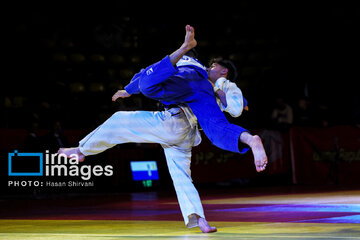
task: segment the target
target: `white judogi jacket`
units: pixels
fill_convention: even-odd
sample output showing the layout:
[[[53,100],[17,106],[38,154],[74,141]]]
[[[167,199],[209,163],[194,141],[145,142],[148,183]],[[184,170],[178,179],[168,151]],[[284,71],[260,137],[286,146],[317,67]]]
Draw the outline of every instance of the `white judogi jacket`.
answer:
[[[242,113],[244,105],[242,91],[238,88],[236,84],[227,79],[223,77],[221,77],[215,82],[214,91],[218,90],[219,89],[226,93],[227,108],[221,102],[219,98],[217,98],[217,102],[222,111],[228,112],[232,117],[239,117]]]

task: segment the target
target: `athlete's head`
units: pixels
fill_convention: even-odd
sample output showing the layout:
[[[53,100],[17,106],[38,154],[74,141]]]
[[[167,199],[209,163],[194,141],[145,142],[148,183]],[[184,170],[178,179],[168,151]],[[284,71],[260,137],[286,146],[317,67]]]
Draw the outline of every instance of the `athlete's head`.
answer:
[[[231,81],[235,81],[237,77],[237,70],[233,63],[229,60],[226,60],[220,57],[212,59],[209,63],[210,68],[207,68],[208,76],[208,77],[211,81],[215,83],[218,78],[223,77],[227,78]]]

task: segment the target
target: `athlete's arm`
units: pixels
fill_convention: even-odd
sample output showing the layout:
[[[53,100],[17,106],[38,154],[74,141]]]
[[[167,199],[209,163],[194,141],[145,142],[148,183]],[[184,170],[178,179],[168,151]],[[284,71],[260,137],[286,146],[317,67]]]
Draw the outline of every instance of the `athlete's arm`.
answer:
[[[112,101],[115,101],[119,98],[126,98],[131,96],[132,95],[126,92],[128,91],[124,90],[118,90],[112,97]]]
[[[226,109],[227,106],[227,96],[225,92],[220,89],[217,89],[215,93],[216,95],[220,100],[222,104]]]
[[[238,117],[241,115],[244,108],[243,94],[242,94],[241,90],[237,87],[235,83],[231,83],[230,81],[230,83],[226,92],[225,91],[227,105],[225,105],[223,104],[225,108],[225,111],[229,113],[232,117]]]

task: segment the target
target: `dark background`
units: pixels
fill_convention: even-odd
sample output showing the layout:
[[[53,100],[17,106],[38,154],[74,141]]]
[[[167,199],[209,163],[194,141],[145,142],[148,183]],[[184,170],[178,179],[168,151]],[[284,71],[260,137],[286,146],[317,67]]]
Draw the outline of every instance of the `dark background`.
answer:
[[[352,6],[303,4],[263,3],[244,0],[236,2],[236,6],[225,3],[216,3],[182,10],[183,6],[165,7],[148,4],[139,9],[133,4],[121,1],[113,1],[90,3],[49,2],[45,3],[18,3],[4,9],[10,13],[6,19],[5,50],[9,55],[4,69],[11,72],[2,80],[2,114],[1,127],[25,127],[35,121],[39,123],[39,127],[51,127],[51,122],[59,120],[68,128],[89,127],[96,125],[120,108],[156,109],[154,101],[142,98],[128,99],[122,103],[112,104],[110,100],[113,93],[121,86],[125,86],[136,72],[175,50],[182,42],[184,35],[184,26],[189,23],[195,27],[198,44],[199,59],[206,65],[211,57],[222,56],[233,60],[239,71],[238,84],[248,99],[251,111],[242,119],[250,128],[266,127],[276,98],[281,97],[294,108],[299,98],[306,97],[315,109],[326,104],[331,124],[353,124],[358,116],[359,91],[357,91],[358,41],[357,33],[360,10]]]
[[[32,151],[46,149],[56,150],[58,144],[50,137],[42,136],[41,140],[31,140],[31,133],[38,134],[39,129],[59,133],[67,129],[79,129],[84,134],[92,130],[115,112],[121,110],[157,110],[159,103],[139,95],[112,104],[111,97],[115,91],[125,86],[136,72],[172,52],[181,45],[184,37],[184,28],[187,23],[195,27],[198,44],[199,60],[206,65],[212,57],[221,56],[231,59],[238,68],[239,76],[236,82],[249,102],[250,111],[245,113],[241,118],[229,120],[250,129],[278,128],[271,118],[271,112],[276,106],[276,99],[281,98],[294,110],[294,126],[303,124],[297,118],[298,99],[305,99],[310,107],[311,121],[307,122],[307,126],[319,128],[341,125],[360,125],[358,57],[358,37],[360,9],[350,5],[340,4],[289,3],[268,1],[264,2],[243,0],[234,2],[209,2],[201,6],[189,6],[190,3],[173,3],[168,6],[120,1],[85,2],[79,3],[62,1],[13,3],[4,7],[3,33],[4,63],[1,91],[1,115],[0,128],[5,129],[20,129],[28,131],[30,140],[21,145],[22,150]],[[74,139],[62,139],[64,145],[70,145]]]

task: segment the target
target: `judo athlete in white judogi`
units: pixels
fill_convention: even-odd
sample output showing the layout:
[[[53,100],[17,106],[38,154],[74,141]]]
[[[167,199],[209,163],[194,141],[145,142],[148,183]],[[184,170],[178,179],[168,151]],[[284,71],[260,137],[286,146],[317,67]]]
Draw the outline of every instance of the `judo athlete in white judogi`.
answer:
[[[176,105],[167,105],[166,111],[153,112],[141,111],[117,112],[105,122],[79,142],[79,147],[75,148],[60,149],[58,153],[63,153],[69,156],[76,153],[81,161],[86,156],[100,153],[118,144],[131,142],[146,143],[159,143],[163,147],[170,174],[172,178],[177,195],[180,207],[186,226],[191,227],[199,226],[203,232],[214,232],[217,228],[209,226],[205,218],[204,212],[198,192],[192,182],[190,169],[191,157],[191,149],[200,143],[201,139],[197,126],[197,119],[188,105],[184,103],[180,103]],[[195,46],[188,41],[193,39],[194,34],[193,29],[187,25],[185,41],[181,48],[176,51],[166,59],[173,64],[177,64],[177,69],[189,67],[204,68],[199,62],[192,58],[183,55]],[[152,74],[153,71],[158,71],[151,68],[147,68],[134,76],[130,84],[123,90],[118,91],[113,97],[113,101],[120,97],[129,97],[131,94],[140,93],[141,86],[134,84],[145,73]],[[262,161],[261,166],[255,161],[256,168],[261,171],[265,168],[266,163]],[[248,147],[244,146],[243,149],[238,152],[247,151]],[[232,109],[229,104],[228,109]]]

